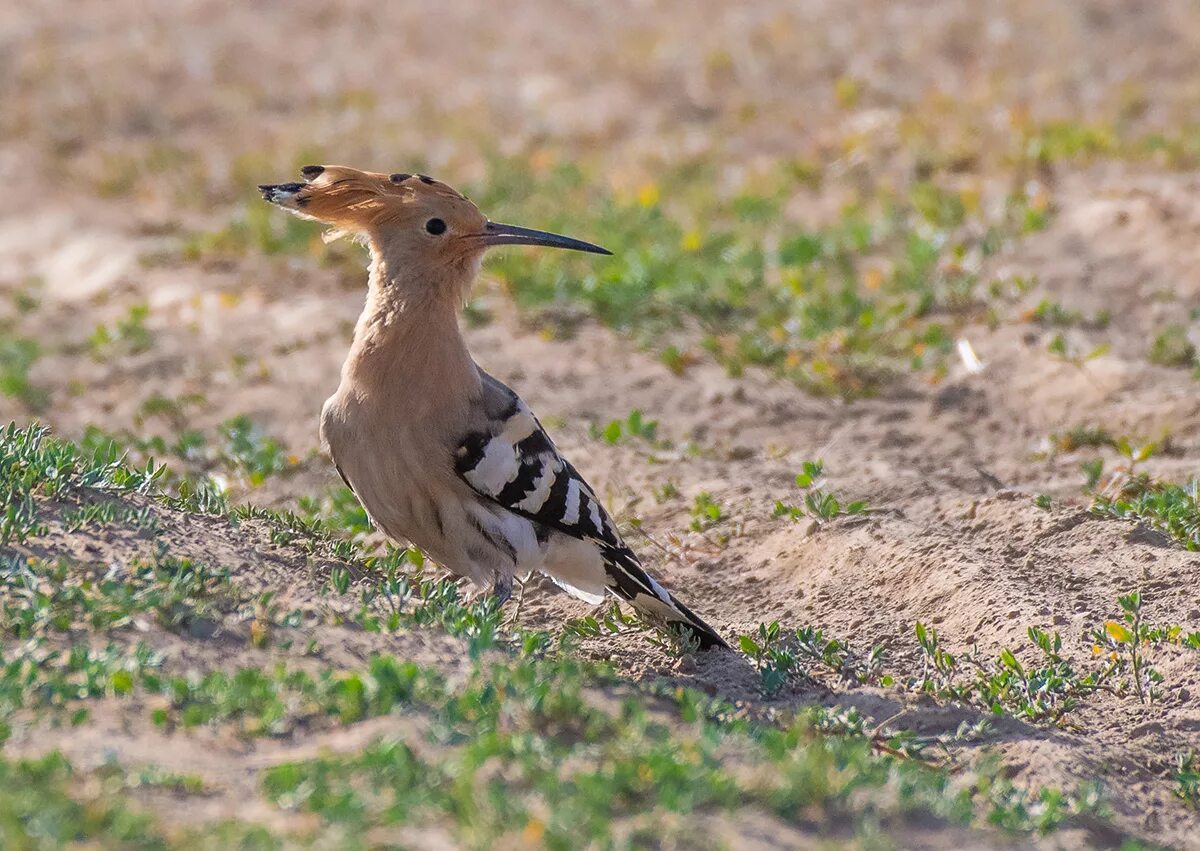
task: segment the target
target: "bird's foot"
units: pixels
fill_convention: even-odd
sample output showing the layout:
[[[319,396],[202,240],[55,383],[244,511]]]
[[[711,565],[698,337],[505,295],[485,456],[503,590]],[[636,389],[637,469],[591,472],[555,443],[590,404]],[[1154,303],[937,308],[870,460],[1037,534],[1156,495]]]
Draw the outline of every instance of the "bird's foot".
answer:
[[[492,595],[496,603],[497,609],[501,608],[511,599],[513,587],[513,578],[511,575],[503,576],[497,572],[494,576],[494,580],[492,590]]]

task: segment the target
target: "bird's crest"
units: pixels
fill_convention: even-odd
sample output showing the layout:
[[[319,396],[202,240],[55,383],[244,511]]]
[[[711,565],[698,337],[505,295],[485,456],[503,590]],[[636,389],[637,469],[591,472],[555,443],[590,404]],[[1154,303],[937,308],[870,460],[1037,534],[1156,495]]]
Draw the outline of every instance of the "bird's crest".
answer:
[[[305,182],[259,185],[264,198],[300,217],[323,222],[334,226],[324,237],[329,241],[351,232],[367,231],[420,215],[418,208],[433,204],[474,207],[465,197],[447,185],[426,175],[402,173],[383,174],[337,165],[310,165],[300,169]]]

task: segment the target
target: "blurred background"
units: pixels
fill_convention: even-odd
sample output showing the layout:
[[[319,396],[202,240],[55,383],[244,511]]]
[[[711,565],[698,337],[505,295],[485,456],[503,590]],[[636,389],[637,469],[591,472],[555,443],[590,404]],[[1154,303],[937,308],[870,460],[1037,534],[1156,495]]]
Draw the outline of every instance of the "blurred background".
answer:
[[[333,387],[363,296],[365,253],[262,204],[254,185],[294,179],[304,163],[345,163],[381,171],[428,172],[467,192],[492,218],[575,234],[613,249],[612,259],[515,250],[493,252],[464,319],[484,366],[519,386],[584,460],[613,451],[593,437],[636,408],[673,440],[715,445],[743,458],[767,452],[785,469],[824,445],[837,452],[839,421],[862,440],[855,399],[891,399],[887,423],[928,405],[973,413],[961,425],[921,430],[908,454],[868,465],[844,459],[862,486],[898,500],[931,474],[969,481],[982,464],[1006,482],[1034,482],[1051,494],[1078,494],[1077,461],[1056,464],[1052,437],[1071,423],[1103,419],[1112,432],[1152,435],[1193,422],[1197,282],[1193,167],[1200,156],[1200,14],[1191,2],[883,2],[629,3],[345,3],[12,3],[0,39],[0,181],[0,419],[40,419],[71,438],[169,459],[183,477],[210,478],[234,496],[285,507],[354,504],[317,452],[316,412]],[[600,479],[636,502],[635,452]],[[695,485],[748,488],[726,469]],[[1049,472],[1029,470],[1029,452],[1049,454]],[[1151,383],[1159,389],[1134,405],[1127,393]],[[987,364],[968,392],[953,388]]]
[[[38,416],[76,436],[88,425],[167,434],[182,418],[203,432],[242,414],[271,427],[299,458],[313,448],[317,405],[331,387],[361,297],[363,257],[356,247],[322,244],[316,228],[266,210],[252,187],[293,178],[305,163],[342,162],[380,171],[426,171],[464,190],[494,218],[578,233],[616,251],[610,262],[511,251],[493,259],[467,317],[481,327],[504,315],[507,329],[565,339],[585,321],[613,327],[678,373],[699,362],[720,364],[733,374],[759,365],[820,397],[850,398],[881,393],[902,380],[938,381],[955,360],[953,340],[967,324],[995,323],[1059,302],[988,260],[1049,223],[1071,181],[1132,170],[1152,173],[1190,168],[1200,151],[1193,120],[1200,105],[1200,16],[1189,2],[888,2],[629,3],[383,4],[11,3],[0,39],[0,175],[8,198],[0,222],[1,418]],[[1060,316],[1114,321],[1143,348],[1166,321],[1127,287],[1117,301],[1082,286]],[[1063,356],[1087,356],[1105,341],[1063,334]],[[1177,327],[1165,347],[1190,345]]]

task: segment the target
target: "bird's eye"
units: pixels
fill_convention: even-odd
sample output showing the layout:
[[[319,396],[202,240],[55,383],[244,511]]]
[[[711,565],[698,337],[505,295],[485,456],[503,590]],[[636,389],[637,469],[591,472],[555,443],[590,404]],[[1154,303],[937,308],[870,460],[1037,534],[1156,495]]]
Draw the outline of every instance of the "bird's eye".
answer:
[[[447,225],[441,218],[432,218],[425,223],[425,228],[427,232],[433,235],[439,235],[443,233],[447,230]]]

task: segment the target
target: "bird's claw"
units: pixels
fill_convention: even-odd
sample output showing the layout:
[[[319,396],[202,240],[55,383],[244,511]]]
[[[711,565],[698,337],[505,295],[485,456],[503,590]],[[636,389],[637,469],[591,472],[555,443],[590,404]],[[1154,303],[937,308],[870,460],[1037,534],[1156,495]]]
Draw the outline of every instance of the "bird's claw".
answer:
[[[511,599],[513,587],[513,580],[511,576],[502,576],[498,573],[495,575],[492,590],[492,595],[496,602],[497,608],[501,608]]]

